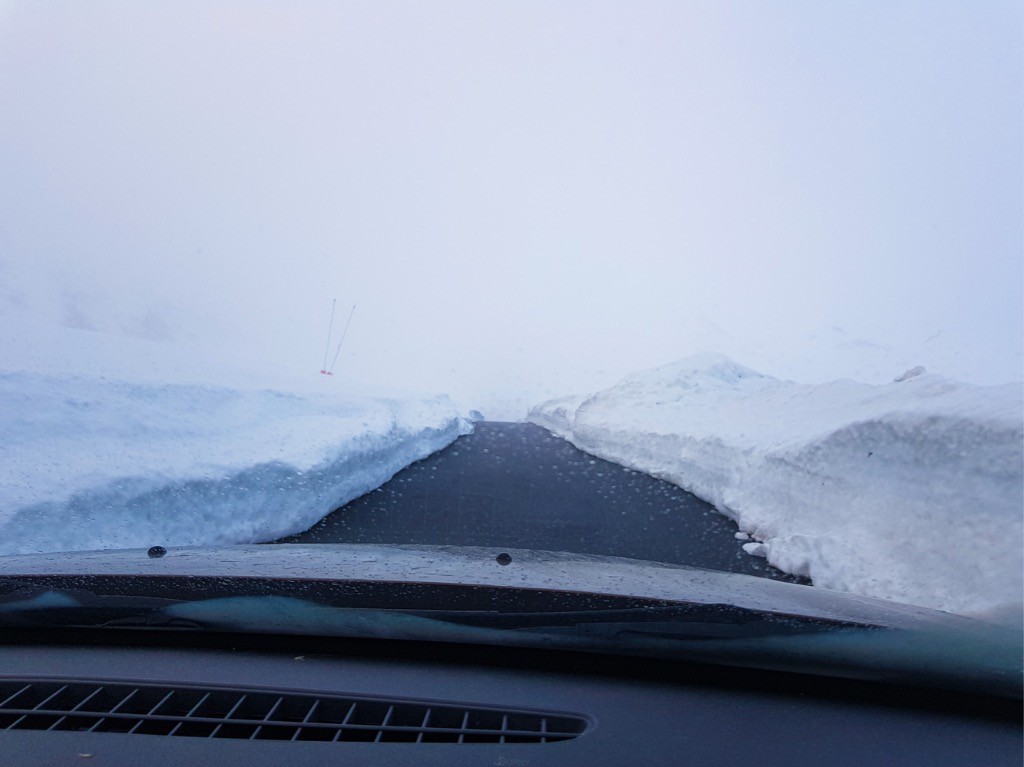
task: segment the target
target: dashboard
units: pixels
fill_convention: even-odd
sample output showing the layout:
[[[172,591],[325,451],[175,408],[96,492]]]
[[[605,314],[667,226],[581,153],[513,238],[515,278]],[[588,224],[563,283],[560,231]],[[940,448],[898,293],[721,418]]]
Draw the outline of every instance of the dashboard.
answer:
[[[389,640],[358,640],[134,630],[126,631],[15,629],[0,637],[0,718],[0,763],[7,765],[126,765],[215,764],[221,767],[272,765],[492,765],[496,767],[538,767],[542,765],[881,765],[1019,765],[1022,751],[1021,701],[825,677],[579,653]],[[81,690],[62,713],[49,710],[76,690]],[[213,721],[214,700],[227,700]],[[116,701],[97,713],[96,700]],[[148,695],[151,702],[141,708],[132,705]]]

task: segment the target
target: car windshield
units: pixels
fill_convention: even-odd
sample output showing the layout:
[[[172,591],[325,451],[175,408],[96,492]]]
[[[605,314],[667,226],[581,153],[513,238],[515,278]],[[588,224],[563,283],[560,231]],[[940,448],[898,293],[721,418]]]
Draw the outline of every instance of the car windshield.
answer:
[[[181,627],[554,644],[671,657],[727,657],[753,664],[918,664],[978,691],[1019,690],[1024,558],[1024,10],[1016,0],[929,2],[401,2],[0,2],[0,625]],[[880,628],[927,633],[916,661]]]

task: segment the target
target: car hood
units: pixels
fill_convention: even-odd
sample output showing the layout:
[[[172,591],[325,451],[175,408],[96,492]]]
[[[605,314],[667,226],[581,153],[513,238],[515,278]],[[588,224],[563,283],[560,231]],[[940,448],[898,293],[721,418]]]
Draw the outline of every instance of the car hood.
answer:
[[[47,588],[39,607],[54,606],[53,596],[97,589],[97,582],[119,582],[118,594],[168,594],[170,585],[185,595],[164,611],[176,619],[231,631],[299,633],[470,642],[610,652],[949,687],[1016,697],[1021,696],[1021,632],[946,613],[798,584],[677,565],[562,552],[447,546],[285,544],[240,546],[71,552],[0,557],[0,582],[8,595],[6,607],[27,615],[36,606],[25,599],[25,587]],[[520,597],[550,593],[586,606],[588,599],[628,598],[658,604],[683,605],[692,615],[668,631],[617,619],[614,624],[587,621],[560,627],[518,625],[514,631],[456,623],[388,604],[344,606],[314,597],[316,583],[342,589],[358,584],[382,594],[413,587],[433,589],[442,595],[469,587],[505,595],[504,609],[515,611]],[[714,609],[731,610],[723,622],[742,623],[751,619],[807,623],[809,630],[700,635],[691,628],[715,622]],[[291,584],[293,592],[267,592],[267,584]],[[202,584],[218,583],[217,593],[204,593]]]
[[[29,576],[127,576],[196,577],[241,579],[240,589],[248,578],[425,583],[553,590],[711,604],[728,604],[744,608],[809,617],[880,624],[893,627],[918,626],[923,622],[962,623],[968,619],[924,608],[758,577],[671,564],[562,552],[474,547],[341,544],[264,544],[221,547],[182,547],[165,550],[157,557],[142,549],[92,551],[0,556],[0,577]]]

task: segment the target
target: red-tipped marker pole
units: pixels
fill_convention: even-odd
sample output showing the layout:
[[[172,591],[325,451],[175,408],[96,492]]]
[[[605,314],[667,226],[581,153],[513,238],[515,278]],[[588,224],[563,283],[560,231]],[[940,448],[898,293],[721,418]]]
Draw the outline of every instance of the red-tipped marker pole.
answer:
[[[333,375],[333,371],[337,362],[341,347],[345,339],[348,330],[356,307],[353,305],[344,329],[331,365],[328,369],[328,375]]]

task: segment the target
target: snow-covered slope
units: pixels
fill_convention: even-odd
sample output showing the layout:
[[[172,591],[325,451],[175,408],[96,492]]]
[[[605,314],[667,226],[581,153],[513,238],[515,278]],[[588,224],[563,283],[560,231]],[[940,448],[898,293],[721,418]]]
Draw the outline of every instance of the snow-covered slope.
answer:
[[[0,554],[164,545],[209,545],[265,541],[306,529],[336,507],[381,485],[401,468],[442,448],[471,428],[446,397],[393,392],[376,394],[313,372],[306,378],[248,377],[239,368],[198,361],[165,346],[103,334],[53,329],[54,345],[42,347],[77,372],[69,373],[8,337],[0,364]]]
[[[699,355],[630,377],[590,397],[565,397],[532,408],[528,419],[563,436],[587,452],[672,481],[713,503],[755,540],[743,546],[786,571],[806,575],[820,586],[974,615],[1019,610],[1022,600],[1024,535],[1022,531],[1024,387],[1020,384],[986,387],[963,384],[917,370],[887,385],[862,384],[846,380],[810,386],[779,380],[744,367],[721,355]]]

